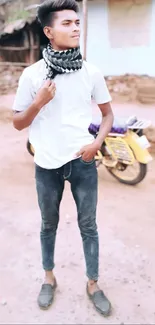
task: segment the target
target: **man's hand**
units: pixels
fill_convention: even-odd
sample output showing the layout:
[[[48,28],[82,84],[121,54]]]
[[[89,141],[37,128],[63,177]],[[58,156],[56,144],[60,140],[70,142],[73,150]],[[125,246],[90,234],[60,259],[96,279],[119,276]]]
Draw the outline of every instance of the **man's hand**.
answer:
[[[88,162],[92,160],[95,156],[97,152],[100,148],[99,145],[94,142],[93,144],[87,145],[82,148],[76,155],[77,158],[81,156],[84,161]]]
[[[40,109],[45,105],[51,100],[54,98],[56,89],[55,83],[50,80],[47,80],[42,87],[38,92],[34,100],[35,103],[38,108],[39,109]]]

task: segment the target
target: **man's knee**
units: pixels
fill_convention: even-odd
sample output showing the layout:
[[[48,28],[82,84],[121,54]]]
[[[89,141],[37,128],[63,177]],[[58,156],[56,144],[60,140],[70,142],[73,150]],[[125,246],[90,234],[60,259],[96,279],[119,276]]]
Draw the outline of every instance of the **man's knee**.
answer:
[[[97,236],[97,230],[96,217],[89,216],[85,216],[83,217],[79,217],[78,222],[78,223],[81,233],[91,236]]]
[[[57,231],[59,219],[58,217],[56,218],[51,218],[54,220],[42,220],[41,228],[41,232],[51,232],[55,233]]]

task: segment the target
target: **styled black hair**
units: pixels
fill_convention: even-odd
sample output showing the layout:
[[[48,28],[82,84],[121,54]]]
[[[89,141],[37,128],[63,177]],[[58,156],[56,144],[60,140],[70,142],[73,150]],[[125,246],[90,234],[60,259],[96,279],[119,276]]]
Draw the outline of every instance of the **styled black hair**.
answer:
[[[77,14],[79,11],[79,7],[76,1],[74,0],[46,0],[38,7],[37,16],[38,20],[44,29],[45,26],[50,26],[52,25],[55,18],[55,16],[56,12],[64,10],[72,10],[76,12]]]

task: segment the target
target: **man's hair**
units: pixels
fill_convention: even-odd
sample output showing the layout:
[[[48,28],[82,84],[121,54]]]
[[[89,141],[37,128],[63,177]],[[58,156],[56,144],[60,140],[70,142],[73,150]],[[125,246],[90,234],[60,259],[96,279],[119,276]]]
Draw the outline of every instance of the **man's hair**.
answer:
[[[45,26],[52,26],[53,22],[54,21],[56,12],[66,10],[72,10],[76,12],[77,14],[79,11],[79,7],[76,1],[74,0],[45,0],[38,8],[37,15],[38,19],[44,29]]]

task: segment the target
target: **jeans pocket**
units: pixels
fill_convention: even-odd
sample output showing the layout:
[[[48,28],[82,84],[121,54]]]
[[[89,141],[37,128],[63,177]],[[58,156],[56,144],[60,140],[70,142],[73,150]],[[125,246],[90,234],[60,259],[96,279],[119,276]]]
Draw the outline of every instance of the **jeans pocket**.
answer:
[[[81,156],[80,158],[80,162],[85,165],[91,165],[95,162],[95,158],[91,159],[93,160],[88,161],[84,161]]]

